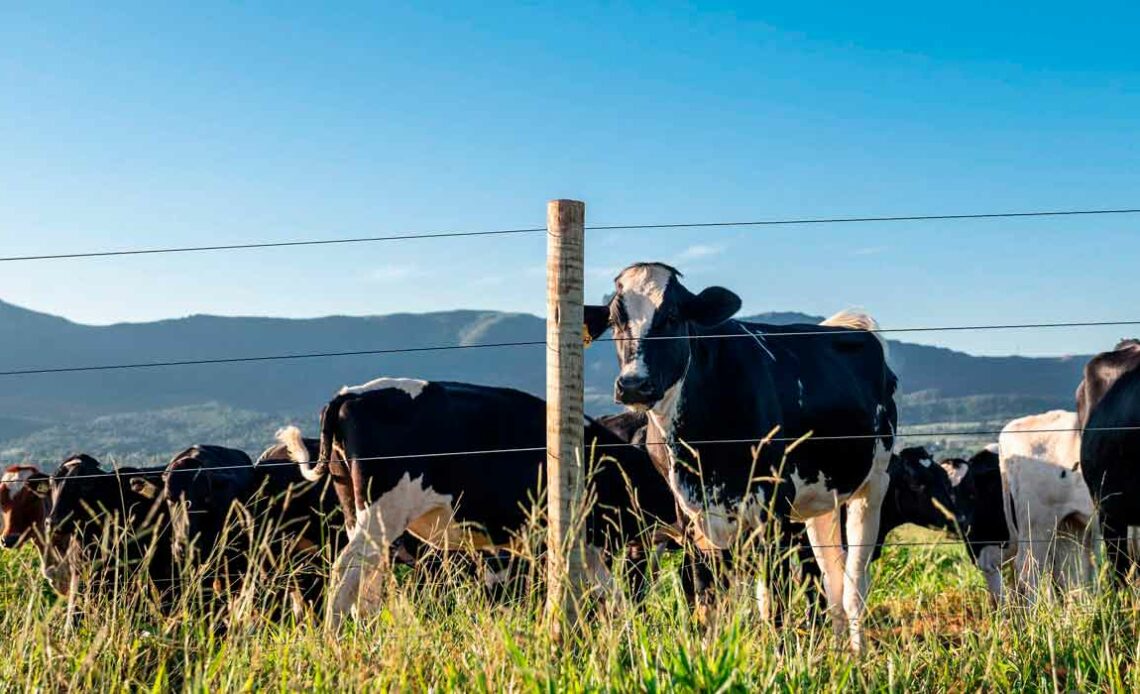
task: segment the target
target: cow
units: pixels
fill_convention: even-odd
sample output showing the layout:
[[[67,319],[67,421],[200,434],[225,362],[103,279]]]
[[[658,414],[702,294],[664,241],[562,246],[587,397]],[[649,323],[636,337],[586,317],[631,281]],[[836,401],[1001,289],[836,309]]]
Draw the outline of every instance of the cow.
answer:
[[[892,457],[888,470],[890,481],[883,503],[880,516],[879,531],[873,558],[880,556],[888,532],[905,524],[912,524],[931,529],[952,530],[966,522],[966,516],[958,510],[951,485],[951,480],[946,470],[937,464],[933,457],[923,446],[905,447]]]
[[[71,596],[80,586],[85,567],[91,568],[95,586],[102,584],[107,569],[124,570],[144,576],[153,584],[165,605],[177,587],[174,577],[169,528],[164,506],[157,497],[136,491],[130,480],[141,477],[160,479],[164,468],[121,468],[105,472],[97,460],[85,453],[66,458],[51,479],[51,507],[45,522],[45,555],[43,565],[44,576],[55,591],[64,596]],[[109,538],[111,546],[104,544]]]
[[[991,600],[996,606],[1004,600],[1001,567],[1014,556],[1006,514],[1007,505],[996,442],[973,455],[969,460],[949,458],[939,462],[950,478],[955,509],[960,518],[959,531],[971,560],[983,574]]]
[[[256,566],[259,583],[271,571],[288,582],[288,587],[279,592],[292,600],[295,613],[316,603],[323,595],[326,560],[335,554],[343,530],[339,503],[329,484],[307,482],[281,446],[265,450],[255,465],[242,450],[198,444],[176,455],[164,473],[162,486],[149,492],[161,494],[172,518],[175,556],[191,567],[206,559],[209,570],[203,588],[207,594],[217,594],[244,577]],[[138,491],[153,483],[141,477],[131,480]]]
[[[1140,340],[1128,339],[1117,344],[1113,351],[1096,355],[1085,365],[1083,378],[1076,391],[1079,427],[1083,430],[1080,447],[1080,462],[1082,474],[1096,507],[1107,558],[1113,568],[1114,580],[1119,583],[1126,579],[1138,557],[1130,556],[1127,546],[1128,527],[1140,525],[1140,471],[1136,463],[1140,458]]]
[[[227,524],[231,519],[230,512],[234,502],[245,498],[253,488],[255,481],[253,462],[244,451],[213,445],[194,445],[175,455],[164,471],[161,490],[156,487],[152,492],[161,492],[162,499],[167,505],[171,520],[175,557],[192,564],[197,556],[203,558],[209,557],[228,531]],[[245,548],[226,541],[224,565],[237,560],[245,554]],[[142,489],[149,481],[140,476],[133,482]],[[234,567],[237,572],[242,573],[241,567]]]
[[[2,519],[2,546],[6,549],[15,549],[30,540],[42,554],[44,525],[50,496],[50,477],[33,466],[23,465],[13,465],[6,469],[0,479],[0,515]]]
[[[1036,599],[1040,578],[1045,574],[1064,591],[1088,585],[1093,577],[1093,539],[1089,526],[1095,509],[1079,463],[1081,440],[1077,413],[1069,411],[1056,410],[1012,420],[1004,427],[999,437],[1000,469],[1006,492],[1006,514],[1015,562],[1015,577],[1018,593],[1031,600]]]
[[[695,295],[681,283],[681,272],[663,263],[637,263],[626,268],[615,279],[616,291],[607,305],[585,307],[585,332],[593,340],[612,327],[621,371],[615,381],[615,400],[630,409],[645,411],[648,416],[647,444],[699,542],[714,551],[725,553],[739,538],[766,533],[771,509],[783,533],[789,520],[804,521],[821,570],[836,634],[846,631],[853,651],[862,650],[862,618],[869,581],[866,570],[878,532],[880,508],[889,484],[888,467],[895,438],[897,378],[886,363],[886,348],[870,315],[844,311],[819,325],[766,325],[733,320],[742,300],[728,289],[712,286]],[[846,504],[849,550],[844,557],[838,508]]]
[[[329,606],[330,621],[338,622],[351,610],[364,613],[376,607],[375,580],[386,574],[387,547],[405,531],[437,549],[489,552],[516,549],[533,518],[533,506],[541,496],[545,474],[545,402],[518,390],[449,382],[431,382],[415,379],[379,378],[361,386],[343,388],[322,411],[319,459],[314,462],[301,442],[299,429],[289,427],[278,434],[308,479],[319,478],[330,470],[330,461],[341,461],[351,483],[356,522],[334,572],[339,582]],[[593,465],[589,486],[592,502],[582,524],[590,575],[605,587],[612,586],[604,557],[627,550],[635,563],[630,577],[639,582],[646,553],[635,551],[652,545],[656,530],[676,524],[674,500],[646,453],[587,418],[585,461]]]

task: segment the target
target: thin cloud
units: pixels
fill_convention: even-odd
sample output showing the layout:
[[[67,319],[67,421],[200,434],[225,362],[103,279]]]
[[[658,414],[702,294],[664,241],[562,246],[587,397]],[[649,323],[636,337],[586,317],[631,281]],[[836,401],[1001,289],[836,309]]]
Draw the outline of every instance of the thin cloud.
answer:
[[[673,264],[679,265],[688,262],[705,259],[722,254],[726,251],[726,246],[722,245],[700,244],[695,244],[688,247],[682,251],[673,258]]]
[[[887,246],[875,246],[871,247],[868,247],[856,249],[852,251],[852,255],[857,256],[868,256],[881,254],[887,250]]]
[[[418,266],[410,264],[390,264],[383,265],[370,269],[366,274],[367,279],[372,282],[385,283],[397,282],[426,274]]]

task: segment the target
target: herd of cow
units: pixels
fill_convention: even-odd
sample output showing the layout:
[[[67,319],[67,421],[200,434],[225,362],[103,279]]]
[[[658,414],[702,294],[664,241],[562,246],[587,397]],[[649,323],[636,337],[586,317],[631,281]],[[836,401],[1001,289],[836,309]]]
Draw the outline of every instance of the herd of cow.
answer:
[[[818,325],[771,326],[733,320],[741,299],[723,287],[690,293],[675,268],[639,262],[620,273],[608,305],[585,307],[585,332],[594,340],[610,329],[619,355],[614,397],[628,412],[586,422],[589,501],[580,520],[588,577],[604,593],[614,588],[610,560],[621,555],[628,562],[631,591],[641,594],[649,556],[672,545],[683,551],[681,582],[692,601],[708,599],[720,590],[735,551],[757,541],[799,550],[804,576],[818,575],[834,627],[860,649],[869,565],[890,530],[907,522],[960,534],[996,601],[1003,599],[1002,566],[1012,562],[1015,592],[1032,597],[1043,575],[1066,590],[1092,580],[1092,520],[1098,517],[1108,559],[1120,580],[1130,571],[1127,527],[1140,524],[1140,475],[1131,473],[1130,458],[1140,451],[1140,342],[1126,341],[1090,361],[1077,391],[1077,412],[1056,411],[1014,420],[997,440],[969,459],[934,460],[923,448],[897,448],[896,379],[872,318],[846,311]],[[423,549],[499,559],[517,554],[541,497],[544,477],[545,402],[520,391],[460,383],[383,378],[342,390],[320,411],[318,439],[289,426],[256,461],[240,450],[204,445],[192,446],[163,468],[107,470],[87,454],[69,457],[50,477],[31,466],[11,466],[0,481],[5,548],[35,542],[50,587],[65,596],[90,587],[96,563],[139,573],[167,600],[183,586],[188,568],[209,555],[220,568],[199,577],[213,593],[266,558],[293,567],[290,594],[314,605],[326,600],[330,618],[374,612],[393,561],[415,563]],[[773,559],[762,584],[790,578],[789,551]],[[108,527],[126,528],[126,538],[107,559]],[[483,570],[484,581],[503,580],[511,563],[504,571]],[[226,530],[244,517],[246,532]]]

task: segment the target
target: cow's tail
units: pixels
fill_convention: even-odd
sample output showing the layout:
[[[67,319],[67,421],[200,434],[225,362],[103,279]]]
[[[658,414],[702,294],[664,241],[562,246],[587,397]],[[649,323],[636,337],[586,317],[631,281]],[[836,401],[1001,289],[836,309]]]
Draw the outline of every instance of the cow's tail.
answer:
[[[301,430],[295,426],[288,426],[277,431],[276,436],[277,441],[285,446],[290,460],[298,464],[302,476],[309,481],[320,481],[323,477],[327,470],[327,460],[322,453],[318,461],[314,463],[304,442]]]
[[[882,337],[879,324],[869,313],[856,309],[845,309],[828,318],[819,324],[823,326],[838,327],[871,332],[881,344],[885,358],[889,354],[886,340]]]

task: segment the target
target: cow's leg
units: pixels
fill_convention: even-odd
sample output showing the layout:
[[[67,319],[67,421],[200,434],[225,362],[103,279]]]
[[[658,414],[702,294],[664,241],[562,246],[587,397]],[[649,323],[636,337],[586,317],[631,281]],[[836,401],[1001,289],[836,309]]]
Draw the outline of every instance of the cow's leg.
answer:
[[[647,593],[650,557],[649,557],[651,545],[636,542],[629,544],[626,548],[626,575],[631,599],[635,605],[640,605]]]
[[[1102,507],[1100,514],[1102,536],[1105,543],[1106,556],[1113,569],[1113,577],[1116,583],[1122,584],[1126,581],[1130,568],[1130,560],[1127,543],[1127,526],[1119,522]]]
[[[1038,527],[1024,529],[1018,534],[1015,570],[1019,592],[1024,600],[1031,604],[1037,600],[1041,577],[1047,573],[1050,556],[1050,546],[1053,540],[1053,533],[1039,525]]]
[[[845,558],[839,522],[840,511],[836,508],[825,514],[805,520],[805,526],[817,565],[822,573],[822,581],[827,603],[827,608],[832,620],[832,625],[837,637],[842,637],[846,629],[846,620],[843,605],[844,577]]]
[[[1001,571],[1004,557],[1002,547],[989,545],[980,550],[977,556],[977,564],[985,579],[987,590],[994,605],[1000,605],[1003,599],[1003,585]]]
[[[856,653],[862,650],[862,619],[869,587],[869,577],[867,570],[878,540],[881,506],[889,484],[889,478],[884,465],[883,469],[873,469],[863,488],[856,497],[848,501],[846,530],[849,547],[846,559],[846,572],[844,576],[843,608],[847,618],[851,647]]]
[[[378,608],[384,582],[389,574],[391,544],[405,531],[407,524],[407,514],[385,514],[383,498],[365,510],[358,510],[356,524],[351,539],[338,557],[334,566],[334,591],[328,614],[331,625],[337,626],[348,612],[355,608],[359,614],[366,615]]]

